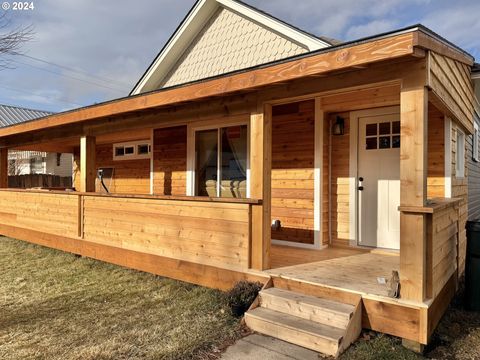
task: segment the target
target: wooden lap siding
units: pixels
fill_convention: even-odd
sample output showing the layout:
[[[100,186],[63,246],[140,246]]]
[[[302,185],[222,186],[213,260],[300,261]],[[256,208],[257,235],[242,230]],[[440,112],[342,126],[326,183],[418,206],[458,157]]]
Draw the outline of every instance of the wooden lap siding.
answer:
[[[445,133],[445,126],[444,115],[436,107],[429,103],[428,116],[428,149],[427,153],[428,159],[427,194],[427,198],[444,197],[445,193],[445,157],[444,153]]]
[[[452,197],[462,199],[459,210],[459,221],[458,246],[459,250],[458,253],[459,275],[463,274],[465,268],[466,248],[466,232],[465,227],[468,214],[468,168],[465,169],[465,173],[463,178],[457,178],[456,173],[456,143],[457,129],[458,125],[452,122],[452,135],[451,139],[452,157]],[[465,151],[465,156],[467,156],[467,151]],[[465,141],[466,145],[467,141]]]
[[[467,155],[468,167],[468,218],[471,220],[476,219],[480,219],[480,163],[473,159],[473,135],[469,136],[466,136],[466,151]]]
[[[249,223],[249,205],[187,201],[175,201],[151,199],[128,199],[84,196],[84,240],[88,241],[154,255],[235,270],[248,269]]]
[[[343,118],[345,126],[343,135],[337,136],[330,136],[331,146],[331,150],[330,159],[331,163],[330,170],[331,171],[330,178],[331,183],[330,188],[331,195],[330,197],[331,205],[330,203],[331,215],[330,213],[332,244],[342,246],[349,246],[351,236],[350,233],[350,201],[349,168],[350,138],[350,112],[345,112],[341,113],[333,113],[328,116],[329,121],[328,124],[327,134],[330,134],[331,126],[335,121],[336,117],[339,116]],[[328,198],[324,192],[324,198]]]
[[[113,144],[106,144],[104,145],[97,145],[96,150],[96,168],[113,168],[113,177],[111,181],[107,178],[103,179],[111,193],[126,194],[150,194],[150,159],[120,160],[113,161]],[[97,179],[96,186],[96,192],[105,193],[99,181]]]
[[[187,126],[172,127],[159,129],[154,130],[153,159],[153,188],[154,194],[161,195],[186,195],[187,134]]]
[[[272,219],[277,219],[281,221],[281,230],[272,231],[272,239],[309,244],[314,244],[314,136],[315,132],[314,125],[314,100],[300,102],[273,107],[272,138]]]

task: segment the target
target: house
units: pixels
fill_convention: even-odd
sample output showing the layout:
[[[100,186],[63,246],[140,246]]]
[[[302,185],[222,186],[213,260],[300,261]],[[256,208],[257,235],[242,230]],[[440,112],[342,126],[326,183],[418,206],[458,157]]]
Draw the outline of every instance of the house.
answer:
[[[462,49],[421,25],[344,43],[313,36],[235,0],[199,0],[128,96],[0,129],[0,234],[196,284],[225,289],[241,279],[262,281],[266,286],[244,319],[252,329],[335,356],[357,338],[362,327],[401,337],[405,345],[420,350],[428,341],[453,296],[465,266],[469,184],[477,175],[468,159],[469,141],[475,130],[472,73],[474,59]],[[6,189],[7,152],[16,149],[74,153],[75,192]]]
[[[9,170],[9,174],[13,176],[35,174],[42,174],[57,175],[63,177],[72,177],[72,163],[73,159],[71,154],[53,153],[34,151],[12,151],[8,153]],[[35,119],[53,114],[52,112],[41,111],[13,106],[0,104],[0,127],[5,127],[24,122],[30,121]]]

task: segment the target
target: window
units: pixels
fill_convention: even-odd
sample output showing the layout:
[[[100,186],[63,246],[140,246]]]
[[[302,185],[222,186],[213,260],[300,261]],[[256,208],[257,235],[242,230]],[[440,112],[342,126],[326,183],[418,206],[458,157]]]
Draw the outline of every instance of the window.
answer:
[[[480,158],[479,153],[479,127],[476,121],[474,123],[474,131],[472,145],[472,157],[474,161],[478,162]]]
[[[247,125],[236,125],[238,126],[223,127],[195,131],[195,195],[200,196],[242,198],[246,198],[247,182],[247,149],[248,133]]]
[[[365,149],[368,150],[386,149],[395,148],[400,148],[400,121],[395,121],[391,122],[387,121],[387,122],[374,123],[366,124],[365,133],[366,137],[365,140]]]
[[[457,128],[456,147],[456,177],[459,178],[463,178],[465,174],[465,134]]]
[[[43,164],[44,160],[43,157],[39,156],[34,156],[30,158],[30,174],[41,174],[44,172],[44,168]]]
[[[146,159],[150,158],[151,152],[151,148],[150,141],[144,140],[145,141],[140,141],[124,143],[114,144],[113,147],[113,160],[125,160],[142,159]]]

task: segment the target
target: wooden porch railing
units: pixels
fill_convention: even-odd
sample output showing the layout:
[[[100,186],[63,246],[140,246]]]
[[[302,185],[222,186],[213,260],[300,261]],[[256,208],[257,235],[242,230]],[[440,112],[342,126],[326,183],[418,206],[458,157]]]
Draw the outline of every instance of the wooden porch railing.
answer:
[[[217,199],[190,197],[119,195],[53,191],[0,189],[0,225],[32,230],[43,233],[67,237],[103,245],[232,270],[244,270],[249,268],[251,263],[251,248],[252,208],[261,205],[260,201],[249,199]]]

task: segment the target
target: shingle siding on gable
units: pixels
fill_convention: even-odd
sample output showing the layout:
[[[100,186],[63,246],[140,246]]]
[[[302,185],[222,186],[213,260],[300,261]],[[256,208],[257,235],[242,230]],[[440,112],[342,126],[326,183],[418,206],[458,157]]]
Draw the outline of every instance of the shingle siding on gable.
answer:
[[[307,52],[308,50],[273,32],[227,9],[221,8],[210,20],[198,35],[167,76],[161,87],[168,87],[226,73]]]

